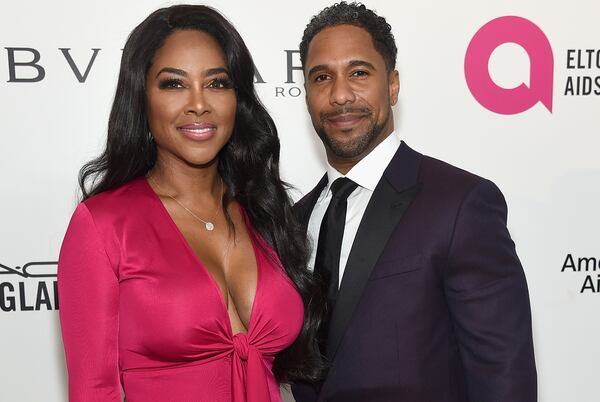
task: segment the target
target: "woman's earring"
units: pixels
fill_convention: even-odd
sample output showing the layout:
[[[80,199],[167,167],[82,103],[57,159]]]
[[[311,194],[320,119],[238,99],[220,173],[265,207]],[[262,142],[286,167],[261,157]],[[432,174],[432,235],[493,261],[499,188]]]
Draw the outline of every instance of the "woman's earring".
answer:
[[[148,130],[147,137],[148,143],[152,144],[154,142],[154,138],[151,132],[149,131]]]

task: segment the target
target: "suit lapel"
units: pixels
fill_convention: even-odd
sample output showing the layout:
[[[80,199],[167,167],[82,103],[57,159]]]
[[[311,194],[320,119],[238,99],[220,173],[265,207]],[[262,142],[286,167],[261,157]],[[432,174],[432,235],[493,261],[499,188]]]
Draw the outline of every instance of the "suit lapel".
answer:
[[[318,184],[313,189],[294,205],[294,210],[296,217],[305,230],[307,231],[309,220],[313,209],[321,193],[327,184],[328,183],[327,174],[325,174],[320,180]]]
[[[417,194],[421,186],[417,182],[418,171],[421,155],[402,143],[399,149],[386,169],[382,178],[375,189],[362,219],[351,249],[344,273],[336,304],[331,319],[327,347],[329,358],[333,360],[372,271],[391,234],[410,204]]]

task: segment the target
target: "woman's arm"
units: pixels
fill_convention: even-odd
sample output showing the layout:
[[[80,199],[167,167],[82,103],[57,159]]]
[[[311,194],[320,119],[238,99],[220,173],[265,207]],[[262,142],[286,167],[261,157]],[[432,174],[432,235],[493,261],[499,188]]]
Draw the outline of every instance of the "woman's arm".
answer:
[[[122,400],[119,375],[118,350],[118,308],[119,290],[116,272],[111,263],[88,208],[82,203],[77,208],[71,220],[61,248],[58,267],[58,286],[60,305],[60,318],[69,379],[69,402],[116,402]]]

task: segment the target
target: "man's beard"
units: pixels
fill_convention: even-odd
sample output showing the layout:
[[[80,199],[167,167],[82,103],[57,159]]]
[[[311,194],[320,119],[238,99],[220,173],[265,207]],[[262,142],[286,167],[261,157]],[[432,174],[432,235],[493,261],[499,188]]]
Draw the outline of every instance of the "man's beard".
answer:
[[[320,119],[320,125],[315,127],[317,134],[327,148],[331,150],[335,156],[345,159],[352,159],[362,154],[369,149],[382,132],[384,126],[376,123],[372,113],[369,109],[356,109],[344,108],[335,112],[326,114],[321,114]],[[367,117],[369,120],[369,125],[366,131],[361,135],[355,139],[343,141],[337,141],[333,138],[327,135],[325,128],[325,120],[336,115],[350,112],[370,113]],[[387,117],[383,121],[387,121]]]

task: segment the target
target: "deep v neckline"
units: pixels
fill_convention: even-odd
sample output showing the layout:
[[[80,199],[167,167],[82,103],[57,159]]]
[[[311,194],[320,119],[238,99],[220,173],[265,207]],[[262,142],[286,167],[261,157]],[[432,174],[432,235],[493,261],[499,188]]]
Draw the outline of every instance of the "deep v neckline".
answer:
[[[158,204],[159,208],[173,230],[177,235],[187,252],[192,259],[195,265],[199,265],[204,273],[208,278],[212,288],[220,302],[221,309],[228,324],[227,327],[229,335],[232,338],[240,334],[249,336],[254,325],[254,315],[259,294],[261,278],[261,266],[258,254],[258,248],[254,238],[255,234],[253,230],[249,225],[249,221],[244,210],[241,205],[237,204],[251,242],[253,251],[256,269],[256,284],[246,333],[240,331],[233,335],[233,327],[226,302],[225,301],[225,296],[219,287],[217,282],[210,272],[193,249],[171,216],[163,202],[150,185],[146,177],[141,177],[144,183],[151,196]]]

